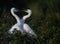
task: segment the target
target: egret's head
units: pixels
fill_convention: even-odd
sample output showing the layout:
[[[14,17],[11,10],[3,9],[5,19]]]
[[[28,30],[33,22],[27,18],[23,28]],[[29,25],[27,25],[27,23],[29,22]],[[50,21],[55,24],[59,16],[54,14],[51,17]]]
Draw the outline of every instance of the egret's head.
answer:
[[[15,12],[19,11],[18,10],[14,8],[10,9]]]
[[[31,13],[33,12],[29,9],[28,9],[26,10],[25,11],[25,12],[30,13]]]

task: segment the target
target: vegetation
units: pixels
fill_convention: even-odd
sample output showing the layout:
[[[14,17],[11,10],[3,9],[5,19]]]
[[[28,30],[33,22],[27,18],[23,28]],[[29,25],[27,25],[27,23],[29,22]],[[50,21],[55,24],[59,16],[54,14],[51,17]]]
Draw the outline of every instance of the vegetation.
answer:
[[[60,44],[60,0],[21,0],[23,1],[17,0],[4,0],[6,1],[2,0],[0,2],[0,44]],[[11,15],[10,10],[12,7],[15,7],[21,10],[22,10],[24,9],[28,9],[28,8],[32,10],[32,16],[30,18],[26,19],[26,23],[29,24],[30,27],[37,33],[38,37],[38,39],[36,39],[32,36],[33,37],[28,37],[27,35],[23,35],[19,32],[21,31],[15,31],[14,29],[14,34],[11,35],[6,32],[11,28],[11,26],[15,24],[16,22],[15,18]],[[22,14],[24,12],[21,13],[21,11],[20,12],[20,14],[17,15],[21,16],[25,16]]]

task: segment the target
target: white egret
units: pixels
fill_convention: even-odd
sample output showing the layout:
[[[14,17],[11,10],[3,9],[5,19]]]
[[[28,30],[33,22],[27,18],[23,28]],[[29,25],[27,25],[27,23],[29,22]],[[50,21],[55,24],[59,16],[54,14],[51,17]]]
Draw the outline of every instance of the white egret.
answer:
[[[14,8],[11,8],[11,12],[14,17],[16,18],[17,22],[16,24],[12,26],[13,27],[9,30],[10,34],[11,32],[12,34],[14,29],[20,30],[22,34],[27,33],[29,35],[34,35],[36,38],[37,36],[34,32],[29,26],[28,24],[24,23],[26,19],[26,18],[30,17],[32,12],[30,11],[32,10],[28,9],[24,12],[27,12],[29,14],[22,17],[24,18],[20,19],[14,12],[18,11]]]

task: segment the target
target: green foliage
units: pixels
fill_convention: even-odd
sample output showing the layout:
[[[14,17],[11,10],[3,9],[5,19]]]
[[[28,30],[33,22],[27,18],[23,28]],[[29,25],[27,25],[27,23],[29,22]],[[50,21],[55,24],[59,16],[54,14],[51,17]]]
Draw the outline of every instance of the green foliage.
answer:
[[[59,6],[60,2],[59,0],[28,0],[30,1],[26,0],[25,3],[26,1],[26,5],[28,9],[29,7],[32,11],[32,16],[30,18],[26,19],[26,23],[29,24],[30,27],[37,33],[38,37],[36,40],[33,36],[30,37],[26,35],[23,35],[19,32],[21,31],[18,31],[14,30],[14,34],[10,34],[6,33],[11,27],[13,25],[17,22],[16,21],[12,15],[11,14],[7,6],[0,7],[0,44],[60,44],[60,4]]]

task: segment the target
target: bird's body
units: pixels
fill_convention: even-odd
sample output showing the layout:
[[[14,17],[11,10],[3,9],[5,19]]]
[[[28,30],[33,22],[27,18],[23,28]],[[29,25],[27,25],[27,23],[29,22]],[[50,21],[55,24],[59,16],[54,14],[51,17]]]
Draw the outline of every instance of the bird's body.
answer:
[[[30,35],[34,35],[37,39],[37,36],[35,32],[31,29],[29,25],[25,23],[23,26],[26,33],[28,33],[29,37]]]
[[[22,34],[25,33],[25,30],[23,29],[24,21],[21,19],[19,23],[17,23],[14,25],[12,27],[9,31],[9,33],[11,33],[12,34],[14,29],[19,30],[20,30]]]
[[[37,36],[34,32],[29,26],[28,24],[24,23],[26,19],[27,18],[31,16],[31,10],[27,9],[29,10],[25,11],[26,12],[29,14],[25,16],[21,19],[15,14],[14,13],[14,9],[16,12],[15,8],[12,8],[11,11],[12,15],[16,18],[17,22],[16,24],[12,26],[12,28],[8,31],[12,34],[14,29],[20,30],[22,34],[25,33],[27,33],[29,35],[34,35],[36,38]]]

